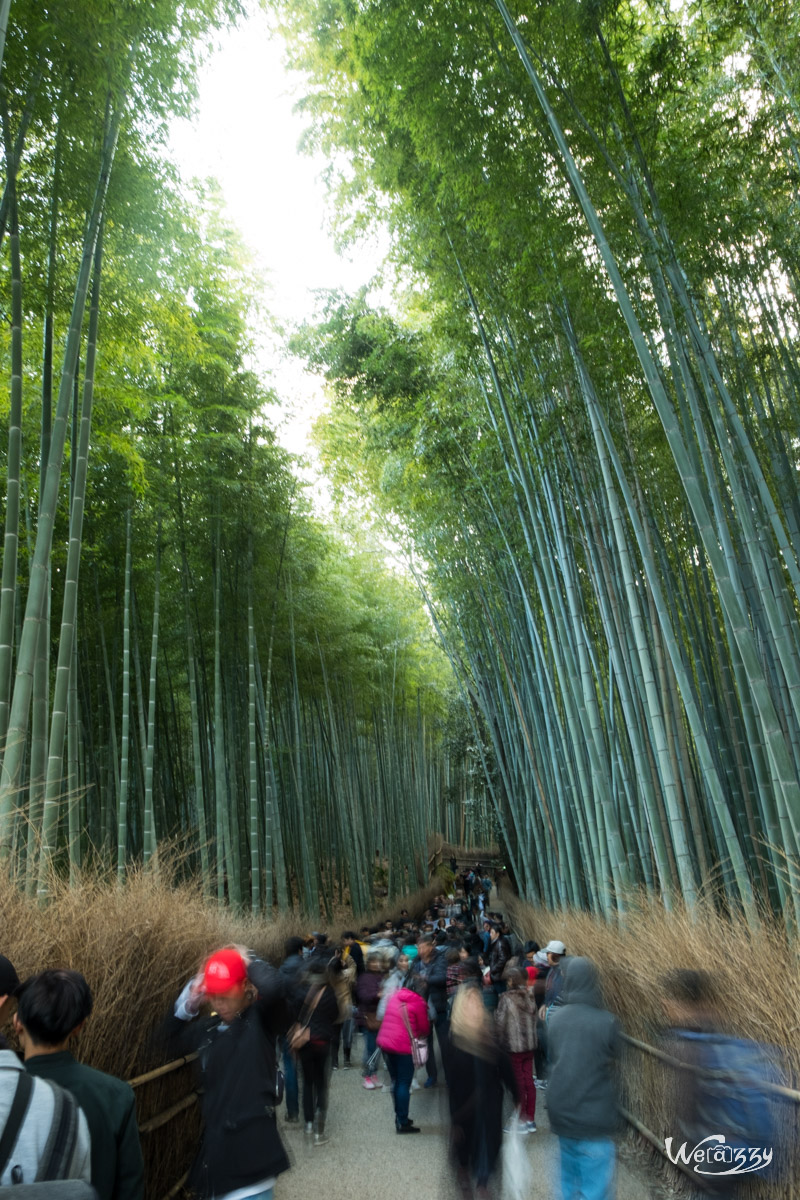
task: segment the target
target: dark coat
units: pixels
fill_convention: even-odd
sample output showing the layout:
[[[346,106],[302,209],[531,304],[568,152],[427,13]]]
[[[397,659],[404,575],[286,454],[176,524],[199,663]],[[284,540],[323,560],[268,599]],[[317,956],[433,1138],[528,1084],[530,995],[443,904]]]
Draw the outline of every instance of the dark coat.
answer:
[[[324,989],[312,1012],[308,1023],[311,1040],[316,1041],[331,1042],[335,1036],[337,1024],[339,1020],[339,1005],[334,989],[329,985],[324,983],[323,978]],[[319,990],[320,984],[318,980],[314,978],[308,987],[304,999],[304,1008],[306,1012],[313,1002]]]
[[[463,1168],[471,1168],[478,1177],[478,1182],[484,1183],[495,1167],[502,1143],[502,1116],[504,1087],[509,1091],[516,1104],[518,1100],[517,1088],[509,1057],[497,1046],[489,1058],[470,1053],[456,1045],[450,1043],[447,1078],[452,1128],[451,1133],[451,1148],[457,1164]]]
[[[415,959],[412,965],[412,973],[418,974],[425,979],[428,989],[427,998],[438,1014],[447,1010],[447,964],[444,952],[438,949],[434,949],[427,963],[423,963],[421,958]]]
[[[547,1107],[552,1130],[559,1136],[581,1140],[603,1139],[613,1136],[619,1123],[615,1065],[619,1043],[619,1026],[615,1017],[603,1008],[595,966],[588,959],[577,957],[566,960],[561,1006],[554,1009],[547,1023],[548,1075]]]
[[[365,1026],[367,1017],[374,1018],[376,1017],[380,994],[383,982],[383,977],[379,972],[367,970],[357,978],[356,989],[356,997],[358,1005],[358,1022],[361,1027]]]
[[[278,1071],[275,1039],[289,1028],[291,1013],[286,998],[286,979],[274,968],[258,960],[248,964],[248,977],[258,990],[258,998],[227,1027],[221,1027],[217,1018],[199,1018],[186,1023],[173,1016],[167,1020],[166,1034],[174,1052],[185,1052],[193,1046],[199,1050],[204,1127],[201,1145],[189,1175],[188,1188],[201,1197],[219,1196],[275,1176],[289,1168],[290,1164],[278,1132],[276,1116]]]
[[[299,1014],[307,988],[307,979],[306,964],[302,955],[296,954],[287,957],[279,967],[279,971],[284,978],[286,990],[286,999],[295,1017]]]
[[[71,1093],[85,1114],[91,1138],[91,1181],[101,1200],[141,1200],[144,1193],[144,1168],[137,1123],[134,1092],[124,1081],[76,1061],[69,1050],[29,1057],[24,1064],[30,1074],[52,1081]]]
[[[490,977],[493,985],[497,985],[503,982],[503,974],[506,966],[511,956],[511,950],[508,940],[504,935],[500,935],[495,941],[490,943],[486,962],[490,969]]]

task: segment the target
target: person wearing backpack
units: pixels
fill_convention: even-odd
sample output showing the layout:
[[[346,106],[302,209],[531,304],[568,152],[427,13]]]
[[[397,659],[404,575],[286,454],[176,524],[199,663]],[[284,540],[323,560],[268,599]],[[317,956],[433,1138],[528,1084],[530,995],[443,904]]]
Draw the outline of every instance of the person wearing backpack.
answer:
[[[30,1074],[57,1084],[71,1094],[85,1114],[91,1138],[91,1181],[101,1200],[141,1200],[144,1194],[144,1167],[137,1124],[134,1094],[128,1083],[76,1061],[68,1047],[91,1014],[93,1004],[91,992],[85,978],[77,971],[66,969],[50,969],[33,976],[20,986],[14,1024],[23,1050],[26,1069]]]
[[[715,989],[710,975],[700,970],[674,969],[662,979],[663,1005],[669,1026],[664,1045],[671,1058],[684,1065],[675,1071],[670,1107],[672,1111],[671,1137],[664,1140],[669,1158],[683,1161],[705,1191],[728,1198],[739,1194],[743,1176],[775,1180],[781,1172],[785,1155],[777,1095],[763,1085],[781,1081],[766,1048],[751,1040],[720,1033]],[[735,1168],[746,1168],[740,1175]]]
[[[91,1169],[89,1132],[85,1116],[70,1095],[56,1085],[32,1077],[25,1069],[21,1061],[0,1035],[0,1187],[70,1180],[89,1182]],[[15,968],[5,956],[0,956],[0,1025],[8,1018],[16,1003],[19,981]]]

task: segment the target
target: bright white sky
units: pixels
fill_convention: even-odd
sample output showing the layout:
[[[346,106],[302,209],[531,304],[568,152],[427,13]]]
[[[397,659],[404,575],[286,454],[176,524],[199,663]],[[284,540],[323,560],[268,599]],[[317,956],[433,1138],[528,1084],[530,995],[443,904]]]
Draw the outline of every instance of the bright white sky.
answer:
[[[177,122],[170,140],[175,159],[185,178],[214,176],[220,182],[229,213],[256,257],[257,265],[269,274],[270,288],[265,299],[266,308],[284,325],[304,319],[314,312],[313,289],[342,288],[351,292],[369,282],[382,256],[377,246],[367,246],[349,260],[338,256],[326,228],[326,196],[320,177],[327,163],[300,153],[297,148],[305,124],[292,108],[303,93],[303,79],[282,67],[283,43],[271,35],[264,13],[256,12],[237,30],[227,35],[201,76],[199,113],[195,123]],[[284,401],[283,415],[270,411],[284,446],[298,453],[307,453],[306,434],[313,416],[322,403],[320,383],[295,365],[274,357],[260,365],[272,372],[272,381]]]

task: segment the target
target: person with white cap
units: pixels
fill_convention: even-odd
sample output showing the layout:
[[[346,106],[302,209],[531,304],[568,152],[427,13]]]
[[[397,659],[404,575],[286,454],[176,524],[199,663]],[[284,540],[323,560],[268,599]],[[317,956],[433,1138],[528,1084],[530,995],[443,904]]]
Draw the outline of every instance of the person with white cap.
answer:
[[[544,949],[550,969],[546,978],[544,1002],[539,1014],[542,1020],[547,1020],[553,1009],[559,1005],[564,982],[563,969],[563,960],[566,955],[566,947],[562,941],[554,939],[547,944]]]

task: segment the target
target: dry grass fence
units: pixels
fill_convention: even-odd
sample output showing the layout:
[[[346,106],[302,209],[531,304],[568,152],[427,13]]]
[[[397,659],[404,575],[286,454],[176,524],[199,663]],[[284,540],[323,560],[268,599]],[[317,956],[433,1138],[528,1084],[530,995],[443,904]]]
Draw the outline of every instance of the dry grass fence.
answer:
[[[718,996],[720,1025],[727,1032],[780,1048],[780,1066],[787,1085],[796,1089],[800,1081],[800,953],[781,922],[766,917],[760,929],[751,929],[742,921],[732,921],[708,902],[691,914],[680,905],[668,913],[659,902],[641,895],[632,899],[616,924],[576,909],[555,911],[529,906],[504,889],[501,899],[519,936],[536,940],[542,945],[555,938],[562,940],[570,954],[586,955],[600,968],[605,1000],[629,1036],[656,1046],[664,1027],[662,976],[672,967],[701,969],[712,974]],[[677,1130],[671,1129],[669,1067],[637,1049],[626,1045],[622,1064],[623,1102],[626,1108],[663,1141]],[[789,1131],[785,1141],[795,1156],[787,1182],[769,1186],[769,1196],[783,1200],[800,1195],[800,1161],[796,1149],[800,1135],[800,1106],[789,1101],[779,1106]]]
[[[55,883],[51,900],[43,907],[27,897],[8,878],[0,875],[0,951],[14,963],[21,978],[46,967],[71,967],[84,973],[94,995],[94,1012],[76,1041],[75,1055],[92,1066],[128,1080],[164,1063],[166,1057],[154,1036],[180,989],[212,950],[227,943],[245,944],[273,963],[281,962],[286,937],[307,934],[311,928],[326,929],[325,923],[290,914],[269,919],[239,914],[203,900],[199,887],[190,883],[176,884],[163,864],[160,872],[133,870],[122,888],[108,875],[86,873],[75,888]],[[185,1171],[199,1132],[199,1107],[195,1103],[171,1121],[142,1137],[147,1171],[146,1200],[163,1198]],[[143,1125],[185,1097],[193,1087],[192,1066],[186,1066],[136,1089],[139,1124]],[[421,914],[439,888],[435,884],[385,907],[370,923],[396,917],[402,907]],[[338,913],[343,923],[331,931],[335,937],[353,921],[352,914]]]

